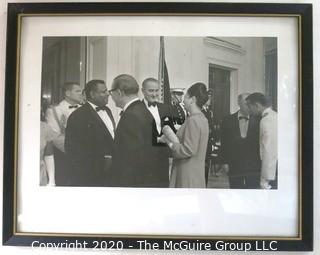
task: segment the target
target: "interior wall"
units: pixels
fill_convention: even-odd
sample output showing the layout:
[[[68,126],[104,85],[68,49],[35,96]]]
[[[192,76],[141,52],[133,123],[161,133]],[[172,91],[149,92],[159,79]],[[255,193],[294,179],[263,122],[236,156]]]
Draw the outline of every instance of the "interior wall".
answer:
[[[187,88],[194,83],[199,81],[208,84],[208,77],[209,63],[211,63],[228,66],[236,72],[232,77],[232,84],[230,101],[231,103],[231,111],[237,110],[236,98],[239,93],[246,92],[265,92],[264,75],[264,55],[263,38],[220,38],[241,47],[241,53],[206,42],[206,38],[200,37],[165,37],[165,54],[170,83],[170,87]],[[107,64],[107,86],[111,88],[112,80],[118,75],[124,73],[133,75],[137,80],[140,85],[146,77],[158,77],[158,69],[160,45],[160,37],[108,37]],[[120,111],[114,107],[113,102],[110,102],[110,106],[114,112],[118,113]]]

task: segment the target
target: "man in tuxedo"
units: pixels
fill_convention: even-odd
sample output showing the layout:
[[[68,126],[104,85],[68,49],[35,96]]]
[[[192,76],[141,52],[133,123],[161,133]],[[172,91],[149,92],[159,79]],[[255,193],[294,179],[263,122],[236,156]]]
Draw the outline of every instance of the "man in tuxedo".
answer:
[[[168,187],[168,171],[166,162],[162,163],[159,162],[159,147],[155,143],[153,133],[153,129],[156,125],[153,115],[149,111],[144,103],[138,98],[139,86],[136,80],[131,75],[123,74],[116,77],[113,82],[111,91],[111,95],[117,107],[122,109],[121,116],[115,134],[114,152],[112,166],[112,174],[113,186],[122,187]]]
[[[153,133],[153,145],[158,147],[158,156],[154,158],[155,167],[158,167],[159,178],[166,181],[162,184],[166,188],[169,184],[169,157],[170,153],[168,147],[164,144],[158,142],[158,138],[160,138],[162,134],[162,128],[166,125],[170,126],[174,130],[174,126],[170,112],[170,106],[159,102],[159,96],[160,86],[158,80],[152,78],[148,78],[143,81],[142,86],[142,92],[144,96],[143,102],[150,115],[153,119],[153,127],[152,125]],[[168,177],[165,179],[165,175]]]
[[[76,83],[72,82],[68,82],[63,85],[64,99],[57,105],[53,105],[48,108],[45,114],[45,119],[48,124],[59,136],[53,141],[54,147],[55,175],[55,181],[57,186],[68,186],[68,179],[67,175],[69,168],[66,157],[64,145],[65,141],[65,131],[68,119],[72,112],[81,106],[80,104],[83,99],[82,97],[80,85]]]
[[[260,146],[261,170],[260,189],[277,189],[277,165],[278,155],[277,132],[277,113],[272,110],[269,98],[261,93],[253,93],[246,98],[249,109],[252,114],[256,116],[261,117],[259,134]]]
[[[249,115],[249,110],[246,104],[246,98],[249,94],[247,93],[238,95],[238,99],[239,111],[229,116],[223,120],[221,130],[221,159],[224,164],[223,167],[228,174],[229,178],[230,188],[235,189],[259,189],[260,171],[259,144],[259,119]]]
[[[109,178],[111,162],[111,156],[113,151],[115,123],[111,111],[106,105],[108,102],[109,93],[103,80],[91,80],[86,84],[85,91],[87,102],[82,106],[71,114],[67,123],[65,145],[66,152],[71,164],[72,170],[72,174],[70,177],[70,186],[105,186],[109,185]]]

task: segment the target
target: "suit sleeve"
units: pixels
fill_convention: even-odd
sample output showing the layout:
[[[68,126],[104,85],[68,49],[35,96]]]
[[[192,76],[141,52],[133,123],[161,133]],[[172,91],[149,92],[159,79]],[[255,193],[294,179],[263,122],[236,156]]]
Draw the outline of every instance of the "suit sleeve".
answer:
[[[268,119],[262,120],[260,123],[260,153],[262,162],[261,173],[261,177],[270,180],[274,180],[276,175],[277,163],[277,121],[276,117]]]
[[[228,121],[229,120],[225,119],[222,121],[221,128],[221,140],[220,157],[221,163],[226,164],[230,163],[229,162],[229,140],[228,136],[231,134],[229,134],[228,125]]]
[[[90,149],[90,145],[88,137],[92,135],[88,131],[88,124],[83,117],[78,114],[80,113],[75,111],[69,116],[67,123],[65,137],[65,148],[68,161],[70,169],[70,177],[69,181],[71,185],[82,186],[80,185],[92,182],[92,175],[87,173],[90,170],[94,170],[92,163],[93,156],[89,154],[93,152]]]
[[[80,129],[81,127],[81,123],[79,123],[76,119],[74,114],[71,114],[67,122],[67,124],[65,136],[65,150],[71,161],[74,163],[78,161],[82,158],[83,154],[82,152],[83,144],[82,140],[83,134]]]
[[[185,158],[189,158],[196,154],[198,151],[199,144],[200,140],[200,128],[197,123],[195,119],[188,119],[186,123],[185,131],[181,140],[180,143],[174,143],[172,147],[173,155],[174,158],[182,159]]]
[[[140,173],[143,169],[148,167],[144,159],[146,157],[144,148],[145,138],[146,135],[144,131],[145,130],[142,124],[140,124],[141,121],[136,119],[134,115],[125,115],[123,120],[119,124],[116,136],[117,136],[117,144],[119,144],[119,148],[116,148],[113,157],[112,162],[113,166],[112,167],[113,171],[112,176],[113,180],[112,182],[114,186],[122,185],[126,186],[134,179],[141,175]]]
[[[130,154],[128,155],[134,165],[135,162],[140,162],[140,160],[135,160],[137,156],[139,157],[140,155],[135,154],[141,150],[136,150],[143,147],[145,142],[145,135],[147,135],[148,134],[144,134],[144,127],[141,126],[143,125],[138,125],[142,122],[137,120],[134,116],[130,115],[128,116],[127,117],[127,121],[128,125],[124,125],[123,127],[122,138],[125,143],[126,141],[126,149]]]

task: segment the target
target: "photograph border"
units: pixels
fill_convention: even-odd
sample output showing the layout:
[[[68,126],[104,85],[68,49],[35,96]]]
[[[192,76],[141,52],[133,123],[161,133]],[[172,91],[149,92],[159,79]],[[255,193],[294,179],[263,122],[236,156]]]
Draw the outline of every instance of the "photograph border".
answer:
[[[236,243],[248,242],[254,244],[256,240],[264,240],[268,248],[271,242],[277,241],[277,251],[313,251],[313,245],[313,64],[312,31],[312,4],[283,4],[249,3],[23,3],[8,3],[5,91],[4,156],[3,224],[3,245],[22,246],[30,246],[35,239],[44,242],[62,243],[67,239],[70,241],[90,241],[92,249],[92,241],[122,241],[126,249],[138,248],[137,241],[142,239],[152,243],[158,243],[160,239],[164,241],[171,241],[178,243],[185,240],[191,243],[197,243],[197,241],[210,242],[217,240]],[[17,216],[16,212],[17,204],[17,173],[18,163],[17,159],[19,120],[19,78],[21,21],[23,17],[30,16],[98,16],[107,16],[203,16],[260,17],[297,17],[299,59],[298,63],[299,111],[298,123],[299,127],[299,189],[299,232],[298,237],[263,237],[243,236],[237,237],[233,236],[215,237],[165,236],[115,235],[40,233],[17,232]]]

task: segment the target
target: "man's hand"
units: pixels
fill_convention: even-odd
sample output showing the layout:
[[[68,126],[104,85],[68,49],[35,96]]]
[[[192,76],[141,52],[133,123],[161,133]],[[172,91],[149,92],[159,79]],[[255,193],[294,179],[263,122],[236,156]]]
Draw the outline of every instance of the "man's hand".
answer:
[[[260,181],[260,188],[263,189],[270,189],[273,187],[269,184],[269,180],[265,179],[266,178],[261,178]]]
[[[177,130],[180,130],[178,129],[182,126],[178,124],[174,124],[174,128]]]
[[[167,143],[168,142],[163,134],[161,137],[157,137],[157,143]]]

